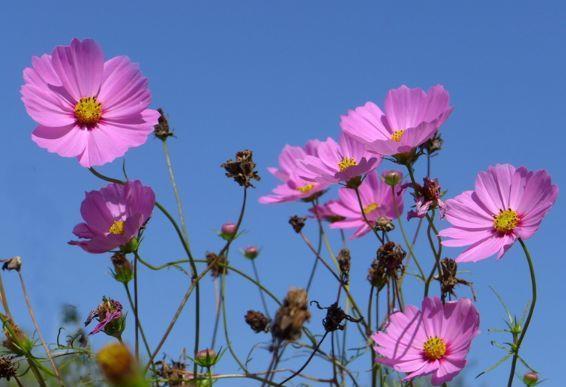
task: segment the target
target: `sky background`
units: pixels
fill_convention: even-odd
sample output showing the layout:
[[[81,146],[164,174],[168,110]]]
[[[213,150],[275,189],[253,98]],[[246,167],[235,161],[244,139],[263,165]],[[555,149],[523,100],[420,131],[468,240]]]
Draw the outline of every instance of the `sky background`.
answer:
[[[290,215],[307,213],[303,203],[265,207],[256,201],[277,183],[265,170],[275,164],[284,144],[303,145],[308,139],[339,135],[339,115],[370,100],[381,104],[388,89],[404,85],[427,88],[440,82],[449,90],[455,110],[442,129],[446,147],[431,167],[450,197],[473,187],[476,172],[500,161],[549,171],[557,185],[566,186],[564,135],[566,3],[558,1],[533,2],[375,1],[244,1],[126,2],[100,1],[7,2],[0,13],[0,35],[4,53],[0,62],[0,110],[2,118],[0,212],[1,256],[22,255],[24,262],[23,272],[44,334],[54,341],[63,303],[76,304],[84,317],[106,294],[126,303],[122,288],[109,275],[109,255],[91,255],[67,244],[73,227],[80,220],[79,207],[85,192],[104,186],[73,159],[62,158],[37,147],[29,138],[35,124],[27,115],[19,97],[22,70],[31,63],[31,56],[51,52],[54,46],[69,43],[73,37],[97,39],[108,57],[125,54],[137,62],[150,81],[154,107],[164,107],[177,136],[169,141],[187,217],[193,252],[199,257],[222,246],[215,232],[224,221],[236,219],[241,199],[241,189],[225,177],[219,165],[241,148],[253,149],[263,179],[250,194],[249,209],[243,226],[247,233],[235,243],[230,262],[250,273],[252,267],[236,250],[250,243],[263,248],[257,264],[268,287],[281,298],[291,286],[304,286],[313,258],[286,222]],[[561,385],[566,343],[564,324],[566,317],[563,249],[559,247],[564,238],[564,202],[560,196],[538,233],[527,243],[534,256],[541,296],[522,354],[552,387]],[[515,313],[521,314],[531,294],[526,261],[517,245],[500,261],[492,259],[460,267],[477,288],[482,333],[472,345],[467,385],[499,386],[507,379],[509,362],[476,382],[473,377],[505,354],[489,344],[492,340],[505,341],[509,338],[488,332],[489,328],[503,328],[504,312],[488,287],[493,285]],[[187,287],[187,279],[177,271],[143,272],[140,279],[141,316],[153,346],[157,342]],[[244,357],[255,342],[268,342],[268,336],[255,336],[242,320],[246,309],[261,309],[257,289],[231,274],[227,280],[228,317],[232,339],[240,357]],[[126,153],[129,176],[152,186],[160,200],[172,211],[176,210],[159,141],[150,137],[145,145]],[[158,212],[148,227],[141,254],[154,264],[184,257],[183,253],[169,225]],[[353,258],[352,289],[363,300],[370,288],[365,277],[376,247],[371,236],[349,243]],[[190,301],[164,349],[175,359],[184,347],[193,348],[194,303]],[[10,303],[20,325],[32,332],[15,273],[3,273]],[[331,304],[337,285],[321,270],[310,297],[325,305]],[[214,305],[211,278],[204,279],[203,342],[209,344]],[[263,346],[254,353],[251,370],[266,369],[269,356]],[[330,366],[314,362],[305,372],[323,377],[329,376]],[[428,268],[432,261],[423,237],[416,252]],[[314,310],[310,330],[322,333],[322,312]],[[227,353],[218,371],[238,371]],[[122,162],[117,161],[100,169],[117,177]],[[420,305],[421,290],[407,291],[407,302]],[[101,335],[91,338],[96,348],[110,340]],[[364,373],[369,367],[369,354],[356,367]],[[312,221],[305,230],[314,239],[316,228]],[[221,385],[251,385],[246,380]],[[360,376],[361,385],[367,385],[367,376]],[[459,289],[459,295],[469,296],[467,289]],[[455,257],[456,248],[446,252]]]

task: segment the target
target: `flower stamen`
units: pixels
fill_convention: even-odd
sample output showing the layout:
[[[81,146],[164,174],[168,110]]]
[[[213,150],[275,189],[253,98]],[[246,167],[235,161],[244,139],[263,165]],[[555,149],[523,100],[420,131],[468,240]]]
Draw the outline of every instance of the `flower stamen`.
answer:
[[[88,97],[84,98],[81,98],[75,106],[74,110],[74,114],[77,121],[77,125],[91,129],[97,125],[101,118],[102,114],[102,106],[100,102],[94,97]]]
[[[405,130],[403,128],[402,130],[398,130],[394,131],[391,135],[391,139],[396,142],[400,142],[404,134]]]
[[[302,193],[307,193],[314,189],[314,184],[307,184],[302,186],[296,187],[296,191],[297,190]]]
[[[338,164],[338,165],[340,172],[343,172],[348,169],[357,165],[358,164],[356,160],[350,157],[344,157]]]
[[[371,203],[364,207],[363,210],[364,214],[366,214],[366,215],[371,213],[380,207],[380,205],[379,204],[374,202],[375,203]]]
[[[500,210],[499,214],[494,216],[493,226],[497,232],[505,234],[512,232],[518,225],[520,221],[520,218],[516,211],[509,209],[505,210]]]
[[[109,229],[109,233],[115,235],[120,235],[124,234],[125,230],[125,222],[120,220],[118,220],[113,222]]]
[[[423,353],[425,358],[430,361],[440,360],[446,353],[446,344],[443,339],[435,336],[430,338],[424,343],[423,348]]]

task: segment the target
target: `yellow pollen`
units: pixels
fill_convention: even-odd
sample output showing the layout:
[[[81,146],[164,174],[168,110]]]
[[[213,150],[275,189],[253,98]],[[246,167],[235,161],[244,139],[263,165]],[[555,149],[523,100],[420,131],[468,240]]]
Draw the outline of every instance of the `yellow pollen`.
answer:
[[[366,215],[374,211],[381,206],[377,203],[370,203],[370,204],[364,207],[363,210],[364,214],[366,214]]]
[[[509,209],[505,210],[500,210],[499,214],[494,216],[493,227],[494,225],[495,230],[501,233],[509,233],[513,231],[518,225],[520,221],[520,218],[516,211]]]
[[[436,337],[431,337],[424,343],[423,348],[424,356],[427,360],[432,361],[438,360],[442,358],[446,353],[446,345],[443,339]]]
[[[397,130],[392,133],[391,138],[392,140],[396,142],[400,142],[404,134],[405,130],[404,129],[402,130]]]
[[[306,184],[306,185],[295,188],[302,193],[307,193],[311,191],[314,187],[314,184]]]
[[[343,172],[349,168],[357,165],[358,164],[356,160],[352,158],[348,157],[344,157],[338,164],[338,165],[340,172]]]
[[[125,224],[124,221],[123,221],[117,220],[119,221],[114,221],[112,225],[111,225],[109,229],[109,233],[115,235],[121,235],[123,234],[125,230],[124,229]]]
[[[74,114],[78,125],[82,127],[93,128],[100,121],[102,113],[102,107],[101,103],[97,101],[96,97],[89,97],[85,98],[81,98],[75,106],[74,110]]]

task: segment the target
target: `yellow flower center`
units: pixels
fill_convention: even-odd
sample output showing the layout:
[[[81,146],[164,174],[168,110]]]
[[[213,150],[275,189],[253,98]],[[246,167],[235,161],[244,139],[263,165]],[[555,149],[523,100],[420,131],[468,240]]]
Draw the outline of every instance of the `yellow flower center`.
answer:
[[[338,164],[338,165],[340,172],[343,172],[349,168],[357,165],[358,164],[356,160],[352,158],[348,157],[344,157]]]
[[[392,140],[396,142],[400,142],[404,134],[405,130],[404,129],[402,130],[397,130],[392,133],[391,138]]]
[[[425,342],[423,347],[424,357],[428,360],[432,361],[441,359],[446,353],[446,345],[443,339],[436,337],[432,337]]]
[[[78,125],[82,127],[93,128],[100,121],[102,113],[102,106],[100,102],[94,97],[88,97],[86,98],[81,98],[75,106],[74,110],[74,114]]]
[[[374,211],[381,206],[379,204],[374,202],[375,203],[371,203],[364,207],[363,210],[364,214],[366,214],[366,215]]]
[[[314,184],[306,184],[306,185],[295,188],[302,193],[307,193],[311,191],[314,187]]]
[[[520,222],[520,218],[516,211],[509,209],[505,210],[500,210],[499,214],[494,216],[493,226],[498,232],[503,233],[508,233],[512,232],[519,223]]]
[[[98,363],[103,373],[112,383],[117,384],[122,383],[132,375],[134,368],[135,360],[127,347],[119,343],[112,343],[102,348],[98,353],[96,357]]]
[[[124,231],[125,222],[123,221],[117,220],[119,221],[114,221],[112,225],[111,225],[109,229],[109,233],[115,235],[121,235],[123,234],[125,230]]]

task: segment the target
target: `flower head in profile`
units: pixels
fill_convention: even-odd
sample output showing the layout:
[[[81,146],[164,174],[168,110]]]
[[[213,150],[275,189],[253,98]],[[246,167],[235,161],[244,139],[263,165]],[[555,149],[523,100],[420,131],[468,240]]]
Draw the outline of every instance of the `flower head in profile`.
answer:
[[[32,65],[23,71],[24,83],[21,89],[22,99],[28,113],[38,124],[32,135],[32,140],[41,147],[65,157],[76,157],[82,166],[89,167],[106,164],[123,155],[130,148],[142,145],[153,131],[160,114],[155,110],[148,109],[151,99],[147,80],[140,71],[138,66],[124,56],[119,56],[106,60],[100,46],[91,39],[80,40],[74,39],[69,46],[58,46],[51,53],[32,58]]]
[[[415,201],[414,210],[409,211],[407,215],[407,219],[415,218],[424,218],[429,210],[439,208],[442,214],[446,206],[441,199],[442,194],[441,187],[437,179],[433,179],[425,177],[422,185],[416,183],[413,184]]]
[[[353,179],[359,178],[377,168],[381,160],[380,156],[368,152],[363,144],[351,137],[343,134],[337,143],[332,137],[318,144],[316,155],[307,155],[302,159],[300,164],[302,168],[300,176],[315,183],[331,184],[341,182],[347,183]]]
[[[379,331],[372,336],[375,343],[374,349],[380,356],[376,361],[392,368],[398,372],[406,373],[405,381],[411,380],[416,377],[432,375],[431,381],[433,385],[440,385],[453,379],[467,365],[466,357],[469,351],[472,341],[478,335],[479,321],[479,314],[469,298],[443,304],[438,297],[424,299],[422,303],[422,311],[413,306],[407,306],[404,312],[397,312],[392,314],[384,331]]]
[[[364,105],[349,111],[347,115],[342,116],[340,124],[344,132],[365,144],[370,150],[383,155],[394,155],[409,152],[433,137],[439,128],[449,116],[453,109],[450,105],[448,92],[440,85],[434,86],[426,92],[419,88],[409,88],[404,85],[399,88],[390,90],[387,95],[383,112],[374,102],[368,102]]]
[[[150,217],[155,203],[155,196],[153,190],[149,187],[143,186],[140,181],[130,181],[125,184],[119,184],[113,183],[97,191],[87,192],[81,206],[81,212],[84,222],[75,226],[73,233],[82,240],[68,242],[72,245],[78,245],[86,251],[93,253],[104,253],[126,245],[137,236]]]
[[[286,145],[281,153],[279,157],[279,168],[268,168],[269,172],[284,183],[274,189],[270,195],[263,196],[259,199],[260,203],[268,204],[288,202],[300,200],[308,200],[313,197],[322,193],[329,185],[325,182],[313,182],[300,177],[299,172],[302,167],[300,163],[307,155],[316,156],[319,142],[321,141],[315,140],[311,140],[303,147]]]
[[[99,322],[90,333],[92,335],[102,331],[111,336],[120,338],[125,326],[125,315],[123,314],[121,302],[105,297],[104,296],[102,302],[98,307],[91,311],[84,324],[87,326],[95,319]]]
[[[361,237],[371,230],[366,221],[365,218],[374,226],[379,218],[397,219],[403,212],[403,194],[404,190],[401,184],[392,187],[380,180],[376,174],[372,173],[367,176],[358,189],[363,208],[363,214],[356,193],[354,189],[344,187],[339,190],[339,201],[329,203],[329,208],[335,215],[343,217],[344,219],[331,223],[330,227],[346,229],[351,228],[355,228],[354,238]]]
[[[438,234],[444,238],[443,245],[453,247],[470,246],[456,258],[457,262],[473,262],[485,259],[493,255],[500,259],[517,239],[528,239],[537,231],[544,217],[554,203],[558,194],[558,187],[551,183],[551,179],[547,172],[542,170],[530,171],[523,167],[517,168],[508,164],[498,164],[477,175],[474,191],[466,191],[452,199],[446,201],[445,219],[453,226],[443,230]]]

